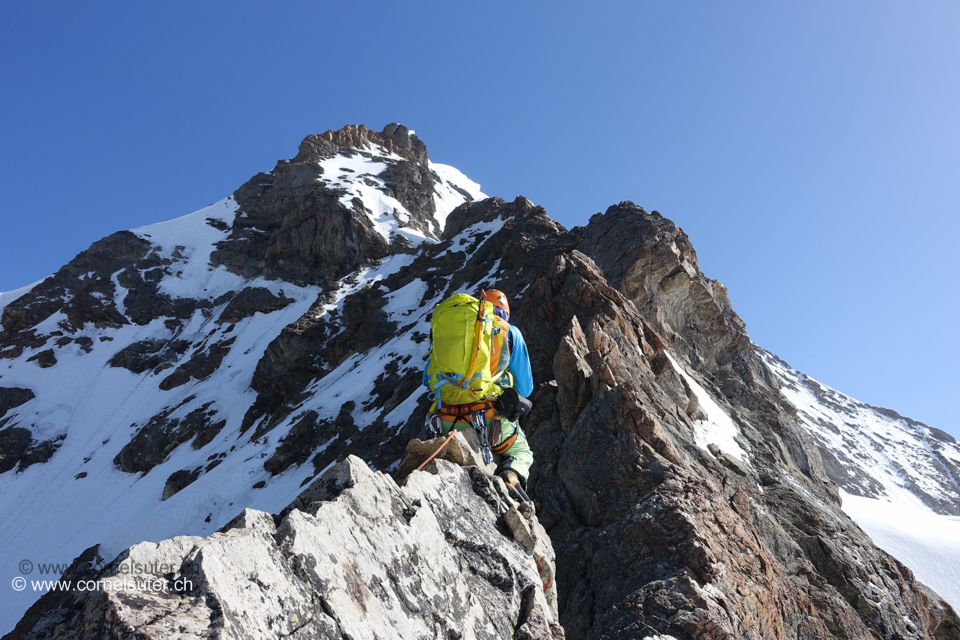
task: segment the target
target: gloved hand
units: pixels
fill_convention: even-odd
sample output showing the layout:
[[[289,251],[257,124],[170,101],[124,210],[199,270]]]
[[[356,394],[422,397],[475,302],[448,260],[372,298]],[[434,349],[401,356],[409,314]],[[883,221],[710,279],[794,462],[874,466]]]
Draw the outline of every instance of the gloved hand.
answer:
[[[531,411],[533,406],[531,401],[520,395],[513,387],[508,387],[496,400],[494,406],[497,412],[501,415],[512,421],[518,420],[520,416],[527,415]]]

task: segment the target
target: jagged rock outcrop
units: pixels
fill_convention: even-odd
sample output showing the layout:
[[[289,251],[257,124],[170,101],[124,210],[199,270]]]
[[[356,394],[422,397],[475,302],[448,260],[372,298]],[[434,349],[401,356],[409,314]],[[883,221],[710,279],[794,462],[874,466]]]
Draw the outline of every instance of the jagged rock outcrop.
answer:
[[[208,403],[190,412],[181,418],[171,417],[181,406],[174,407],[155,416],[136,431],[136,433],[114,458],[114,462],[120,470],[130,473],[146,472],[164,461],[171,452],[181,444],[191,441],[193,449],[201,449],[213,439],[225,425],[226,421],[222,419],[217,420],[217,411],[211,408],[212,403]]]
[[[280,517],[248,508],[218,533],[206,538],[188,536],[134,545],[91,579],[98,589],[52,593],[36,605],[9,638],[29,640],[57,637],[82,639],[215,637],[248,638],[452,638],[552,640],[564,637],[543,586],[534,548],[541,563],[550,561],[549,542],[532,513],[519,513],[500,482],[475,468],[465,468],[443,461],[431,463],[433,473],[417,472],[400,488],[388,476],[371,471],[363,461],[351,456],[310,485]]]
[[[156,373],[172,366],[190,347],[190,343],[184,340],[152,340],[148,339],[136,342],[125,347],[116,352],[107,363],[111,366],[124,368],[136,374],[151,370]]]
[[[7,412],[26,403],[36,397],[34,392],[29,389],[14,387],[0,387],[0,420],[4,419]],[[0,427],[5,423],[0,422]]]
[[[732,309],[724,286],[716,280],[707,279],[699,270],[695,251],[686,234],[672,222],[656,212],[650,214],[631,202],[623,202],[592,218],[589,224],[580,229],[579,250],[593,258],[609,284],[634,303],[638,310],[654,324],[675,348],[697,365],[705,366],[713,372],[721,363],[717,361],[730,352],[748,352],[751,344],[743,322]]]
[[[36,397],[32,390],[18,387],[0,387],[0,474],[15,469],[23,470],[33,464],[42,463],[49,459],[60,445],[62,438],[38,442],[29,429],[17,426],[12,410],[25,404]]]
[[[219,317],[217,321],[234,324],[245,318],[253,316],[256,312],[265,313],[270,313],[284,308],[294,301],[281,295],[277,296],[267,289],[262,287],[247,287],[231,298]]]
[[[89,322],[99,327],[121,325],[128,322],[112,303],[115,287],[109,278],[113,273],[146,256],[150,246],[148,242],[128,231],[121,231],[96,242],[53,275],[35,287],[28,293],[4,307],[1,323],[6,336],[31,328],[57,311],[62,310],[72,325],[79,326]]]

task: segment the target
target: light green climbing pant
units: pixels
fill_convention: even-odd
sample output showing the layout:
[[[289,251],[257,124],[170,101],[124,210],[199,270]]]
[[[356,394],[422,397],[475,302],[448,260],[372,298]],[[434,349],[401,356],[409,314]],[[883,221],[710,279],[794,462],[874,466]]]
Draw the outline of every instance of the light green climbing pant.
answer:
[[[496,442],[490,441],[490,447],[494,448],[511,437],[517,430],[517,437],[513,444],[504,453],[499,456],[500,460],[497,469],[497,474],[509,468],[517,473],[522,479],[525,486],[533,461],[532,451],[523,432],[518,423],[501,418],[501,435]],[[473,428],[469,425],[462,422],[457,423],[457,429],[461,431],[468,428]],[[444,436],[449,432],[450,423],[442,422]],[[488,434],[491,430],[490,420],[487,421]]]

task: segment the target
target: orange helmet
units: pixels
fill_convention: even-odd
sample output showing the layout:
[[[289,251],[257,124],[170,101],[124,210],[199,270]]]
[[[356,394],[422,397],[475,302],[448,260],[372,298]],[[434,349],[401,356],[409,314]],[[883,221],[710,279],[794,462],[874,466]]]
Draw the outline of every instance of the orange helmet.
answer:
[[[498,290],[487,290],[485,293],[487,301],[494,305],[494,313],[505,320],[509,322],[510,312],[507,296]]]

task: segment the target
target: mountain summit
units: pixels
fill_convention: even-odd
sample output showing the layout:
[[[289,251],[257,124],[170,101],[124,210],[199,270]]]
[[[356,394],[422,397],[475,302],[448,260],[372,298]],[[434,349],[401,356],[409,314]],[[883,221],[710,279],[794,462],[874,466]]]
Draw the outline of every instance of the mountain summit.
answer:
[[[625,201],[569,231],[525,198],[488,198],[458,170],[429,161],[425,145],[402,125],[388,125],[381,133],[353,126],[304,139],[297,156],[251,179],[228,198],[187,217],[106,237],[3,308],[0,359],[0,505],[7,525],[0,534],[3,558],[65,564],[94,546],[106,564],[146,551],[140,541],[153,541],[182,563],[249,534],[264,540],[264,563],[182,596],[185,607],[217,607],[228,620],[246,614],[224,590],[252,588],[263,571],[286,577],[297,563],[351,561],[333,540],[295,549],[290,529],[341,535],[328,519],[360,498],[336,492],[324,494],[329,506],[311,507],[302,494],[360,459],[375,470],[378,487],[398,468],[408,440],[418,436],[430,403],[420,382],[433,305],[455,292],[495,287],[509,296],[513,320],[526,336],[535,377],[534,411],[521,422],[536,457],[528,489],[555,555],[558,627],[538,623],[528,628],[572,638],[960,638],[960,624],[952,608],[873,542],[840,508],[841,492],[856,485],[836,469],[857,464],[834,454],[825,463],[823,434],[811,434],[809,405],[799,409],[787,371],[751,342],[721,283],[703,276],[687,234],[665,217]],[[47,596],[24,618],[12,637],[49,637],[77,630],[78,601]],[[354,578],[380,604],[427,612],[436,602],[374,577],[377,571],[361,563]],[[326,637],[347,637],[345,611],[303,597],[283,614],[335,620]],[[520,629],[534,612],[527,578],[510,579],[510,624]],[[449,513],[450,495],[489,497],[480,475],[467,493],[433,480],[416,481],[436,492],[437,513]],[[492,577],[480,547],[448,570]],[[459,604],[435,614],[461,621],[449,628],[483,638]],[[15,592],[5,627],[10,629],[38,594]],[[484,526],[504,530],[503,512],[490,497]],[[110,634],[152,633],[133,616]],[[187,636],[222,633],[212,620]],[[296,571],[295,589],[318,583]],[[114,613],[126,606],[120,596],[103,604]],[[407,637],[435,637],[419,627]]]

